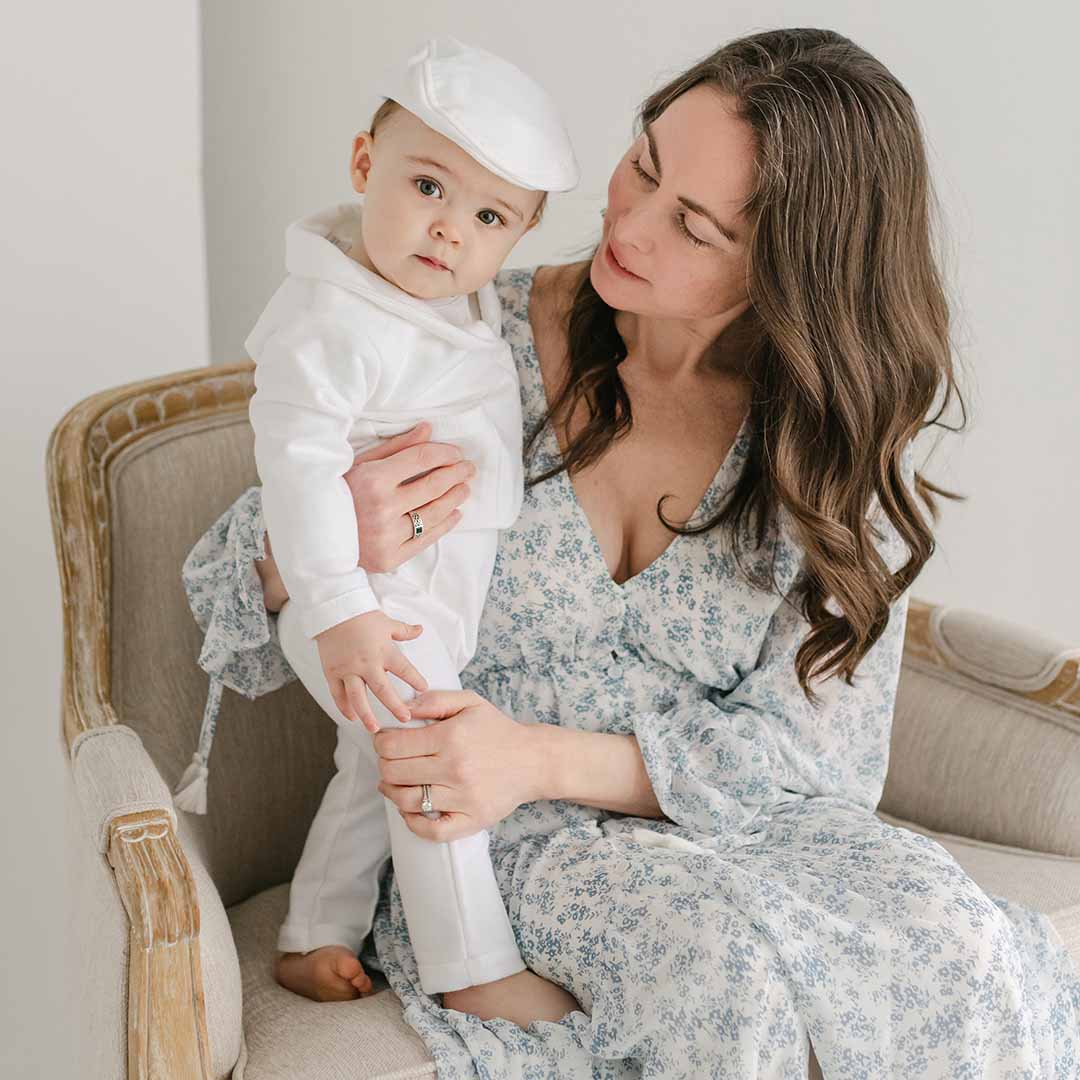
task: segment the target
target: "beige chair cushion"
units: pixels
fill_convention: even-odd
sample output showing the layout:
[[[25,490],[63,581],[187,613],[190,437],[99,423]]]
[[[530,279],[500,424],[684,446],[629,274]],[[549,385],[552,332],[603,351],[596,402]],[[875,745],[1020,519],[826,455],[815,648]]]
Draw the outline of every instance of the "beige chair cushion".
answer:
[[[377,970],[369,973],[380,992],[351,1002],[313,1003],[278,986],[272,975],[278,929],[286,914],[289,886],[279,884],[230,909],[229,915],[239,956],[242,979],[247,1062],[234,1070],[233,1080],[401,1080],[435,1077],[435,1068],[423,1042],[403,1020],[400,1002]]]
[[[235,1080],[353,1080],[357,1077],[385,1080],[435,1076],[434,1066],[421,1039],[403,1021],[399,1001],[389,988],[371,997],[347,1003],[313,1003],[278,987],[272,975],[277,932],[287,908],[287,885],[269,889],[229,910],[242,973],[247,1064],[234,1072]],[[887,822],[919,832],[941,842],[982,888],[1049,915],[1080,972],[1080,859],[1038,854],[931,832],[881,813]],[[376,986],[387,986],[378,971],[370,973]]]

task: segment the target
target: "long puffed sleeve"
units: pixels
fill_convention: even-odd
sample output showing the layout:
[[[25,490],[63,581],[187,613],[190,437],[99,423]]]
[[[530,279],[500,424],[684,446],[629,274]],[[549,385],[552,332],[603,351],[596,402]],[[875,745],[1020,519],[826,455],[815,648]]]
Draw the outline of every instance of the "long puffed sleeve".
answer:
[[[223,689],[227,687],[251,700],[297,679],[279,644],[275,617],[267,612],[255,561],[265,557],[260,488],[252,487],[243,492],[197,541],[182,565],[181,578],[192,614],[204,636],[197,662],[210,678],[198,743],[191,761],[174,790],[176,807],[200,815],[206,812],[209,762]]]
[[[893,603],[886,629],[857,666],[851,686],[839,676],[810,682],[819,702],[811,705],[798,684],[795,657],[811,626],[792,602],[779,602],[767,627],[756,665],[727,694],[711,688],[702,700],[660,713],[642,713],[633,718],[634,731],[661,809],[675,824],[713,835],[751,830],[754,819],[774,808],[809,795],[834,796],[873,809],[881,798],[887,768],[892,717],[901,663],[909,598],[906,591]],[[905,563],[908,550],[882,516],[874,519],[883,535],[877,548],[893,571]]]
[[[250,403],[250,419],[255,432],[255,457],[262,484],[263,512],[279,570],[291,601],[299,610],[301,628],[310,637],[359,614],[379,607],[365,572],[358,567],[359,551],[353,498],[344,476],[354,462],[349,436],[355,417],[366,403],[369,389],[377,380],[378,351],[339,330],[308,324],[270,337],[257,352],[255,376],[256,391]]]

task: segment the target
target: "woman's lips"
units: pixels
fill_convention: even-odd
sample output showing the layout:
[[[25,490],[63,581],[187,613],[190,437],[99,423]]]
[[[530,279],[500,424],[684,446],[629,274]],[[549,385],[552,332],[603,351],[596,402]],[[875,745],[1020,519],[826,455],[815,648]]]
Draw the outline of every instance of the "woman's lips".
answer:
[[[646,280],[623,267],[616,259],[612,250],[609,239],[605,243],[605,259],[608,266],[615,274],[628,280],[641,282]]]
[[[415,256],[431,268],[443,271],[448,271],[447,267],[437,261],[421,255]]]

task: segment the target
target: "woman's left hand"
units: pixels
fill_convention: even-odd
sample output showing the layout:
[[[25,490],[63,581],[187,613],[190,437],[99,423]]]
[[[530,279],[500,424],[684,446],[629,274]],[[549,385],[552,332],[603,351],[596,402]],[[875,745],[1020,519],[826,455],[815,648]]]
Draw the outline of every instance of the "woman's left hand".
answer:
[[[513,720],[475,692],[455,691],[429,691],[409,700],[408,706],[413,718],[440,721],[417,728],[384,728],[373,736],[381,777],[379,792],[394,802],[409,828],[418,836],[444,843],[472,835],[501,821],[523,803],[541,798],[538,782],[540,760],[536,750],[535,730]],[[438,820],[429,819],[420,810],[423,784],[429,784],[432,806],[441,813]]]

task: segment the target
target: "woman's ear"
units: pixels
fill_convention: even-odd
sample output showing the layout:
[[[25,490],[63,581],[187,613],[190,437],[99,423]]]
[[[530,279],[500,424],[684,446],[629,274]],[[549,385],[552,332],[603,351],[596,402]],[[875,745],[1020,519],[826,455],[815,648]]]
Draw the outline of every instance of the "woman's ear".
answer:
[[[373,163],[374,138],[371,132],[363,131],[356,136],[353,143],[349,169],[352,186],[356,192],[362,193],[366,190],[368,175]]]

